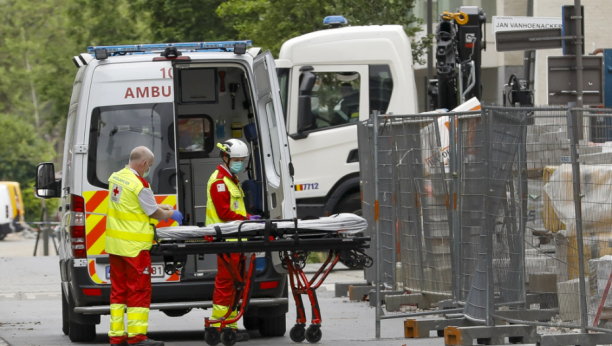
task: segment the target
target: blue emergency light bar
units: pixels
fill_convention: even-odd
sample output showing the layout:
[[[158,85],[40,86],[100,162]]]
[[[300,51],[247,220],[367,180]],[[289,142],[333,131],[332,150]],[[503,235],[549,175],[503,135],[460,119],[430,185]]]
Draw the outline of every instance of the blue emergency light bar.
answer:
[[[236,43],[244,43],[248,47],[252,46],[252,40],[246,40],[244,41],[231,41],[209,42],[170,43],[152,44],[130,45],[100,46],[88,46],[88,53],[95,54],[95,50],[104,48],[110,56],[117,55],[151,53],[162,52],[169,47],[176,47],[177,50],[183,52],[193,52],[202,50],[211,51],[216,51],[233,52]]]
[[[333,16],[328,16],[324,18],[323,24],[332,26],[332,27],[345,25],[348,24],[348,20],[343,16],[339,15],[331,15]]]

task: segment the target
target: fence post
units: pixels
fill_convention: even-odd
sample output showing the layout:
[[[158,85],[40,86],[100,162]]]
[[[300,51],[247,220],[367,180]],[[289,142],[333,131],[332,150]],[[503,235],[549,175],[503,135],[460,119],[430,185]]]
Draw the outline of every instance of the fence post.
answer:
[[[375,320],[375,336],[378,340],[380,337],[380,323],[381,319],[380,312],[381,307],[380,294],[381,270],[380,234],[379,221],[379,198],[378,165],[378,124],[379,120],[378,118],[379,112],[374,110],[371,119],[373,126],[373,147],[374,185],[374,194],[375,198],[374,203],[374,213],[376,242],[376,272],[375,295],[376,299]]]
[[[391,165],[391,182],[392,200],[391,207],[392,233],[393,244],[392,261],[391,259],[393,272],[391,274],[393,279],[392,282],[392,290],[395,290],[397,286],[397,250],[399,250],[398,241],[398,234],[399,228],[397,206],[397,198],[399,194],[397,190],[398,188],[396,182],[398,178],[396,161],[396,155],[397,139],[395,136],[394,127],[390,121],[389,125],[389,129],[391,148],[391,157],[390,161]],[[389,113],[390,116],[393,113]]]
[[[485,318],[487,326],[494,326],[494,321],[492,316],[494,313],[494,281],[492,264],[493,260],[492,251],[493,251],[492,240],[494,231],[495,217],[493,214],[494,210],[490,207],[492,203],[492,182],[493,174],[491,165],[492,161],[492,150],[491,131],[492,133],[490,113],[482,106],[481,113],[484,134],[483,153],[486,185],[484,210],[485,226],[481,233],[484,231],[485,239],[486,287],[486,311]]]
[[[528,308],[527,304],[526,289],[526,280],[525,259],[526,255],[525,246],[525,237],[527,217],[524,210],[527,210],[527,195],[528,191],[527,170],[527,151],[526,147],[527,125],[523,125],[521,129],[520,142],[517,155],[518,157],[518,167],[519,173],[518,194],[520,199],[519,216],[519,236],[523,240],[520,242],[521,250],[521,264],[520,272],[522,273],[520,278],[522,282],[518,285],[523,288],[521,291],[521,300],[524,302],[523,307]],[[525,121],[527,124],[527,117]]]
[[[458,117],[455,124],[456,128],[456,157],[454,160],[455,169],[453,175],[455,182],[454,186],[456,203],[455,210],[455,214],[453,220],[456,233],[455,241],[457,270],[457,301],[462,301],[462,290],[464,286],[463,267],[462,261],[463,247],[462,242],[463,238],[463,234],[461,216],[462,192],[461,187],[463,163],[463,137],[462,128]]]
[[[459,246],[460,240],[457,216],[457,184],[458,180],[457,163],[456,118],[455,116],[450,116],[449,141],[449,165],[451,177],[450,182],[450,204],[452,219],[450,230],[451,236],[451,245],[450,249],[451,255],[451,262],[452,280],[451,285],[454,304],[460,300],[459,287]]]
[[[587,333],[588,320],[587,309],[584,259],[584,249],[583,245],[581,196],[580,185],[580,164],[577,149],[578,143],[578,124],[579,118],[578,114],[573,114],[572,108],[568,108],[567,115],[567,123],[569,128],[570,140],[570,154],[572,167],[573,189],[573,194],[575,215],[578,257],[579,277],[580,301],[580,307],[581,325],[583,333]]]

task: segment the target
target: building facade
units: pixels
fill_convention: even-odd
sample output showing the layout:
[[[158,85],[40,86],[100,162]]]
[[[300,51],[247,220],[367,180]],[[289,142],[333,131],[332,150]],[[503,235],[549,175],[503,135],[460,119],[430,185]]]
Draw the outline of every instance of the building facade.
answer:
[[[483,9],[487,16],[486,33],[486,50],[482,54],[482,83],[483,87],[482,102],[486,104],[503,104],[503,88],[512,74],[524,77],[524,65],[525,55],[523,51],[507,52],[496,52],[495,37],[493,33],[492,22],[493,16],[527,16],[528,0],[433,0],[433,33],[438,23],[440,14],[445,11],[454,12],[461,6],[477,6]],[[612,0],[581,0],[584,7],[585,29],[585,55],[591,54],[597,49],[612,48],[612,40],[607,27],[612,17]],[[540,50],[535,53],[534,72],[533,76],[534,104],[539,105],[547,105],[546,64],[548,56],[562,55],[562,49],[552,49],[550,50]],[[533,17],[561,17],[561,10],[563,5],[573,5],[573,0],[533,0]],[[427,65],[415,65],[415,73],[419,97],[419,107],[421,111],[425,110],[427,70]],[[427,9],[427,0],[416,0],[414,12],[415,16],[426,19]],[[426,25],[422,25],[423,30],[419,35],[426,35]]]

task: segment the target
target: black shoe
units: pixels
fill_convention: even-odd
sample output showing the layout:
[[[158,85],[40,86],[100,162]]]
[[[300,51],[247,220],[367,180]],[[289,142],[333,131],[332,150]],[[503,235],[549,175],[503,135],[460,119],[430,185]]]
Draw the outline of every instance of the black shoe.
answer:
[[[236,335],[236,342],[242,342],[247,341],[250,339],[250,335],[246,332],[238,332]]]
[[[133,344],[129,344],[129,346],[164,346],[164,342],[162,341],[156,341],[149,338],[146,339],[140,342]]]

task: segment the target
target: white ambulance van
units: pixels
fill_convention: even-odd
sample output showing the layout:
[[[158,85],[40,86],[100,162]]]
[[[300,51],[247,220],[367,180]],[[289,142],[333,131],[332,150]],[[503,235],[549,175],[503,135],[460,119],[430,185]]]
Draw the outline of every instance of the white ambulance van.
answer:
[[[110,278],[108,256],[105,252],[105,231],[108,196],[108,177],[127,165],[131,149],[146,145],[156,156],[148,179],[158,202],[174,206],[184,214],[184,225],[204,225],[206,217],[206,191],[208,179],[221,161],[216,143],[236,137],[251,145],[252,153],[247,162],[248,171],[240,175],[248,211],[266,218],[292,218],[296,216],[292,170],[274,60],[269,52],[253,56],[260,49],[248,48],[250,41],[229,42],[160,44],[94,47],[72,59],[78,68],[67,118],[62,181],[55,181],[53,163],[40,163],[37,173],[36,192],[39,198],[61,198],[61,221],[60,262],[63,302],[63,331],[74,342],[94,340],[101,315],[109,313]],[[160,310],[169,316],[182,316],[194,308],[211,308],[216,270],[216,256],[189,256],[180,274],[165,274],[163,258],[153,258],[153,292],[151,310]],[[258,257],[252,303],[244,320],[246,329],[258,329],[263,336],[280,336],[285,334],[285,315],[288,310],[286,276],[277,272],[279,255],[267,253]],[[159,220],[157,227],[174,226],[176,222]]]

